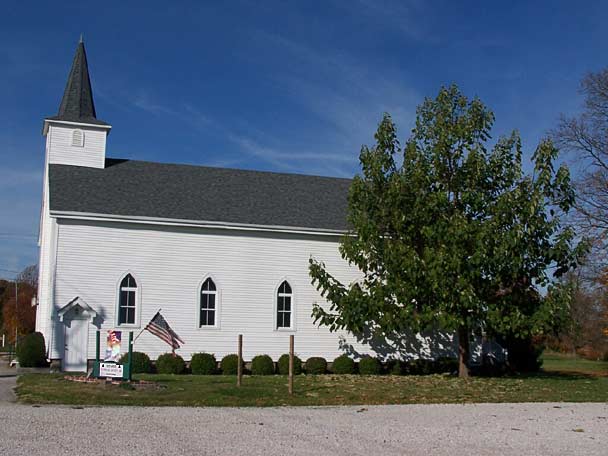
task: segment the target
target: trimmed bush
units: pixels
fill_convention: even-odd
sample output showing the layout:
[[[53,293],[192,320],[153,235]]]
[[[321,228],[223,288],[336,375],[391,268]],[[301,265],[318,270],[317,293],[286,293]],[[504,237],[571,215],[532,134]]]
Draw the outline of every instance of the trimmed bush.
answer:
[[[178,355],[174,355],[171,353],[166,353],[161,355],[160,355],[156,361],[156,369],[159,374],[180,374],[184,373],[186,366],[184,361],[182,357]]]
[[[251,370],[253,375],[273,375],[275,370],[273,361],[271,357],[267,355],[256,355],[252,360],[251,366]]]
[[[327,370],[327,362],[324,358],[320,357],[311,357],[306,361],[305,366],[306,373],[314,375],[320,374],[324,374]]]
[[[435,360],[419,358],[419,359],[412,360],[406,363],[404,367],[404,373],[412,375],[425,375],[445,373],[452,373],[458,370],[458,361],[456,358],[446,357],[442,357]]]
[[[508,355],[508,364],[510,369],[516,372],[524,373],[533,372],[538,372],[542,366],[542,361],[541,356],[543,351],[543,347],[534,343],[534,342],[531,338],[523,339],[512,337],[506,338],[503,346],[507,349]]]
[[[459,366],[458,359],[450,357],[441,357],[436,360],[436,373],[450,373],[458,372]]]
[[[390,375],[403,375],[405,372],[405,365],[403,361],[399,360],[391,360],[387,365],[387,370]]]
[[[45,341],[43,335],[37,331],[33,333],[29,334],[19,340],[16,353],[20,367],[42,367],[47,364],[46,359]]]
[[[362,375],[379,375],[381,372],[381,364],[376,357],[368,357],[366,356],[361,359],[359,363],[359,373]]]
[[[332,372],[335,374],[355,374],[355,362],[351,358],[346,355],[341,355],[335,359],[332,364]]]
[[[432,365],[433,361],[426,359],[421,358],[415,359],[410,361],[406,363],[405,369],[405,373],[411,375],[428,375],[433,373]]]
[[[283,354],[279,359],[277,364],[279,375],[289,375],[289,354]],[[300,375],[302,372],[302,362],[300,358],[294,355],[293,370],[293,375]]]
[[[152,364],[150,359],[148,355],[144,353],[135,351],[132,352],[131,365],[131,373],[152,373]],[[128,353],[124,353],[120,359],[119,363],[124,364],[128,362]]]
[[[238,354],[229,354],[222,359],[220,364],[223,375],[237,375],[238,365]]]
[[[213,354],[205,353],[197,353],[192,355],[190,367],[192,374],[197,375],[214,375],[217,371],[217,362],[215,357]]]

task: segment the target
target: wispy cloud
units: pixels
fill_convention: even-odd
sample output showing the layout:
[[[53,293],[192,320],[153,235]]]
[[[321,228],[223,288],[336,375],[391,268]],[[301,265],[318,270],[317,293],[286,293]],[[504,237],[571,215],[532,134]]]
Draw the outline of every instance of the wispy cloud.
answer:
[[[42,188],[42,170],[28,170],[18,169],[2,168],[0,171],[0,189],[12,188],[30,185],[38,185]]]
[[[257,37],[266,47],[270,47],[281,59],[291,63],[272,73],[272,77],[276,84],[285,90],[292,99],[303,106],[325,123],[333,128],[332,138],[327,139],[337,145],[342,145],[341,153],[352,157],[354,149],[371,140],[374,131],[384,112],[389,112],[401,128],[401,133],[405,134],[403,127],[409,126],[413,120],[416,106],[421,97],[417,92],[406,84],[406,75],[387,66],[380,71],[373,65],[355,58],[344,52],[328,49],[316,49],[281,36],[258,31]]]
[[[370,21],[374,23],[380,23],[387,29],[392,29],[415,41],[431,43],[438,43],[440,38],[424,25],[424,21],[421,20],[427,12],[426,3],[422,0],[354,0],[349,2],[334,1],[334,4],[343,10],[345,14],[352,14],[365,17]]]
[[[287,63],[267,72],[276,89],[315,118],[320,129],[312,132],[310,144],[306,147],[295,145],[289,136],[265,129],[261,129],[252,119],[231,118],[230,126],[186,101],[168,106],[142,87],[131,99],[131,106],[155,116],[173,116],[195,131],[216,136],[237,147],[244,160],[254,158],[280,171],[351,176],[357,165],[359,147],[373,141],[373,134],[384,112],[390,112],[404,136],[414,117],[415,108],[421,97],[403,82],[403,75],[387,67],[380,73],[368,62],[361,61],[341,51],[315,48],[279,35],[256,31],[253,35],[254,45],[271,49],[275,60]],[[240,166],[238,156],[215,161],[220,166]]]
[[[140,89],[137,94],[133,97],[132,102],[134,106],[140,109],[155,115],[179,115],[180,113],[174,109],[176,107],[170,107],[159,103],[152,98],[148,93],[141,89]]]
[[[352,157],[337,153],[322,153],[303,150],[295,150],[287,145],[280,147],[271,146],[266,143],[280,144],[280,140],[267,133],[241,126],[241,130],[253,130],[253,135],[246,131],[235,131],[234,124],[229,128],[191,105],[186,103],[176,106],[167,106],[156,100],[148,93],[142,92],[132,99],[132,105],[136,108],[155,115],[170,115],[191,126],[191,128],[220,136],[239,148],[240,152],[249,157],[253,157],[265,162],[280,171],[297,172],[302,172],[306,171],[327,174],[327,170],[331,170],[341,177],[352,174],[344,168],[349,168],[352,163]],[[239,159],[226,159],[209,163],[215,166],[237,166],[241,163]],[[260,142],[258,136],[263,136],[267,139],[267,143]],[[245,120],[241,125],[250,126]]]

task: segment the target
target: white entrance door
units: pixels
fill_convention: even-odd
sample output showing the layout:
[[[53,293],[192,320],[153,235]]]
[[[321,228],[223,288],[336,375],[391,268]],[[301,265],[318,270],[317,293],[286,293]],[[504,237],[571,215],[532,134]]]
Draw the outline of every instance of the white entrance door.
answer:
[[[73,319],[66,322],[65,335],[65,344],[64,363],[63,370],[70,371],[85,372],[87,369],[87,350],[88,328],[89,319]]]

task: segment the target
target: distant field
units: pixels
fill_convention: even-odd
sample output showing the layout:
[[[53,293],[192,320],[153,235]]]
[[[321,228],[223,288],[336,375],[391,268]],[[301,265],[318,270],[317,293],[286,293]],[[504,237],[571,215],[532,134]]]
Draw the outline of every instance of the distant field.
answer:
[[[472,378],[465,380],[445,375],[415,376],[349,376],[328,375],[312,376],[300,375],[295,378],[295,394],[290,398],[287,393],[287,378],[282,376],[245,376],[241,388],[235,387],[236,379],[230,376],[156,375],[141,375],[136,378],[156,381],[160,387],[156,390],[134,390],[129,386],[110,386],[73,383],[56,374],[30,374],[19,377],[17,392],[20,401],[25,403],[87,405],[198,406],[271,406],[294,405],[347,405],[380,404],[517,402],[608,402],[608,363],[589,361],[556,354],[547,354],[542,372],[534,375],[497,378]]]

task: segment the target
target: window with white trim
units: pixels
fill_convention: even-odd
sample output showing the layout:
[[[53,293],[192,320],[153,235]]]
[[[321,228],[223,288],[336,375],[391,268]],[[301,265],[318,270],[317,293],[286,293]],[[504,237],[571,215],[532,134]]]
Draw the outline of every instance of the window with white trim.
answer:
[[[77,129],[72,132],[72,146],[77,147],[83,147],[84,145],[84,132],[81,130]]]
[[[216,326],[216,320],[217,290],[215,284],[211,278],[207,278],[204,282],[201,288],[200,305],[199,327],[211,327]]]
[[[135,324],[136,318],[137,289],[137,285],[135,280],[131,274],[127,274],[120,283],[119,300],[118,325],[128,324],[130,325]]]
[[[287,281],[283,281],[279,287],[277,294],[277,310],[276,325],[277,329],[286,328],[292,328],[292,320],[291,316],[292,312],[292,289]]]

